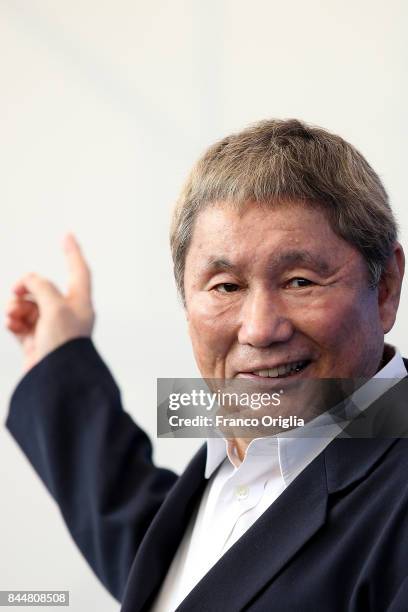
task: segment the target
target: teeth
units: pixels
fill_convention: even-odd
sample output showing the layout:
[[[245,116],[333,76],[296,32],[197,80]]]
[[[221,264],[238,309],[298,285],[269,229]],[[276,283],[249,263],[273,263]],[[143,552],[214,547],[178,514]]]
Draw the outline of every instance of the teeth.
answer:
[[[299,362],[294,362],[276,367],[274,368],[255,371],[253,373],[261,377],[272,377],[274,378],[280,376],[284,376],[288,374],[293,371],[296,372],[300,371],[305,362],[303,361],[297,361]]]

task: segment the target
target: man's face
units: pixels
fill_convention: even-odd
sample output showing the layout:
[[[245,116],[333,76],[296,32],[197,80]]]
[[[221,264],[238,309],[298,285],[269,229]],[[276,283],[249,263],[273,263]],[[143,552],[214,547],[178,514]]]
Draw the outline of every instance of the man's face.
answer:
[[[203,378],[245,378],[261,383],[265,376],[284,378],[343,378],[370,377],[378,370],[383,350],[384,323],[377,289],[370,288],[366,263],[359,251],[334,233],[321,209],[297,203],[267,208],[250,202],[242,214],[224,202],[206,208],[198,215],[186,260],[185,278],[186,311],[195,358]]]

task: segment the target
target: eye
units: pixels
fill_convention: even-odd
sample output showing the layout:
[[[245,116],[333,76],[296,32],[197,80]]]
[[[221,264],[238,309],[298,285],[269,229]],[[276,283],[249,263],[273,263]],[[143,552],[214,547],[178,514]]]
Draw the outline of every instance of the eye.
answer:
[[[213,287],[213,289],[220,293],[229,293],[236,292],[239,288],[238,284],[232,283],[221,283]]]
[[[295,277],[297,278],[290,279],[287,284],[289,286],[296,288],[302,288],[307,287],[313,284],[310,280],[300,277]]]

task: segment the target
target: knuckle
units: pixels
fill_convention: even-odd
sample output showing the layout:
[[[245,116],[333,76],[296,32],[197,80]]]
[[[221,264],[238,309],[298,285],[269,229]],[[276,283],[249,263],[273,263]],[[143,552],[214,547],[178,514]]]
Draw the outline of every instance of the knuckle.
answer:
[[[63,301],[55,300],[49,305],[48,312],[48,316],[53,322],[59,321],[66,318],[70,311],[70,310]]]

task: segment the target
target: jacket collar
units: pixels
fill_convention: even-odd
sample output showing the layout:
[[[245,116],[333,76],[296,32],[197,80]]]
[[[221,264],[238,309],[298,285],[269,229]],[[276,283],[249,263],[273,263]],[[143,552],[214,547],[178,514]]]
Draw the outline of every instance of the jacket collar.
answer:
[[[369,474],[387,452],[399,439],[394,436],[408,433],[408,377],[399,382],[360,417],[368,428],[378,437],[370,438],[350,437],[354,435],[361,435],[362,425],[350,425],[341,438],[337,438],[303,470],[291,484],[239,540],[229,549],[196,586],[178,608],[176,612],[189,612],[196,609],[202,612],[212,612],[217,591],[221,590],[223,600],[228,602],[228,609],[243,609],[267,583],[271,581],[296,553],[326,522],[329,496],[361,480]],[[383,414],[394,414],[391,420],[393,432],[389,433],[388,420]]]
[[[408,437],[408,376],[401,380],[382,396],[370,407],[359,415],[325,450],[328,492],[335,493],[364,478],[387,451],[398,439]],[[345,458],[345,448],[347,460]]]
[[[215,603],[222,593],[222,600],[228,603],[228,609],[241,610],[277,573],[325,522],[328,496],[323,455],[319,455],[292,483],[238,541],[229,549],[196,586],[178,608],[177,612],[189,612],[194,609],[203,612],[212,612],[216,608]],[[293,511],[287,512],[289,506]]]
[[[404,378],[360,416],[365,419],[368,415],[371,431],[377,431],[377,437],[363,439],[350,436],[361,434],[361,422],[346,430],[343,438],[336,439],[305,468],[244,535],[228,550],[195,587],[178,608],[178,612],[188,612],[197,609],[203,612],[214,610],[214,594],[219,590],[230,609],[241,609],[264,587],[295,554],[325,523],[329,496],[364,478],[376,465],[384,454],[397,442],[394,431],[387,430],[388,419],[383,416],[395,411],[396,418],[391,420],[400,432],[407,425],[408,432],[407,408],[408,378]],[[147,610],[163,579],[180,542],[192,512],[200,498],[206,483],[204,476],[207,448],[203,446],[195,456],[170,492],[151,524],[137,554],[129,576],[122,612],[135,612]],[[406,417],[402,428],[400,421]]]

